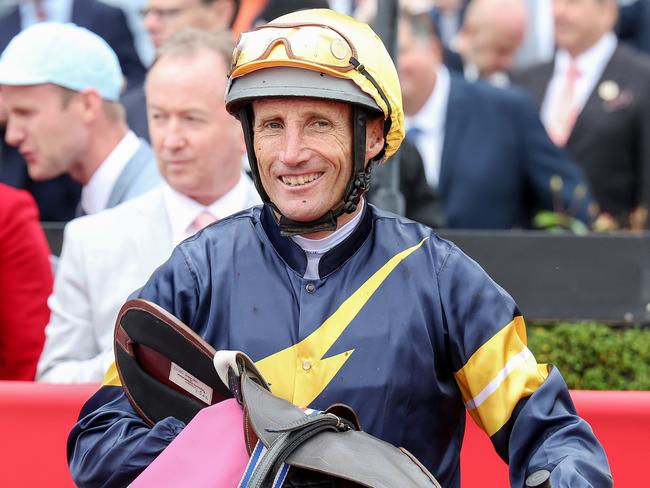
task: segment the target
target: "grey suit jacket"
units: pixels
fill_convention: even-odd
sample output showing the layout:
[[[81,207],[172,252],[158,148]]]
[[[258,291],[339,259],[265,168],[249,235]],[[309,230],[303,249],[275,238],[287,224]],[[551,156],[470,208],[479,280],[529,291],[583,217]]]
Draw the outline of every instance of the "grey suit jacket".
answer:
[[[140,138],[140,145],[137,151],[131,158],[120,174],[112,190],[107,203],[107,208],[111,208],[130,199],[140,195],[148,191],[161,182],[161,178],[156,164],[154,155],[148,143]]]
[[[650,209],[650,59],[625,45],[619,44],[576,122],[566,145],[568,152],[582,167],[593,188],[595,196],[602,210],[610,213],[624,222],[629,212],[639,205],[643,205]],[[551,62],[535,66],[514,75],[513,81],[525,87],[541,107],[555,64]],[[600,88],[604,83],[609,85],[609,92]],[[616,95],[612,96],[612,86]]]

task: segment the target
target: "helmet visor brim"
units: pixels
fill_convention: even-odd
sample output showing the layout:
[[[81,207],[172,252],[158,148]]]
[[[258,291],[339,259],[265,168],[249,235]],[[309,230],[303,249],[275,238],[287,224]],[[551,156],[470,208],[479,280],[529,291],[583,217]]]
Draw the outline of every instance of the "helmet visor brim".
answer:
[[[383,112],[372,97],[364,92],[351,80],[336,77],[312,70],[293,67],[275,67],[258,70],[240,78],[232,79],[226,98],[226,107],[230,113],[237,114],[240,106],[254,99],[278,97],[300,97],[330,100],[359,105],[379,114],[383,115]]]

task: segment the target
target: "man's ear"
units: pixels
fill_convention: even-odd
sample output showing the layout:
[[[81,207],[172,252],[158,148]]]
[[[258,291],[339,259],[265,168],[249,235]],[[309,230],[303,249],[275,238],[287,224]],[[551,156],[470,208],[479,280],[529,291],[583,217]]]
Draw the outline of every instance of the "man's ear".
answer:
[[[236,135],[238,148],[242,156],[243,155],[247,154],[247,149],[244,134],[241,125],[237,122],[238,129],[237,127],[236,131]]]
[[[385,141],[384,134],[384,122],[383,117],[376,117],[367,120],[366,129],[366,161],[374,158],[383,149]]]
[[[93,122],[103,110],[103,100],[97,91],[93,89],[86,89],[80,92],[79,91],[81,107],[80,106],[82,120],[87,123]]]

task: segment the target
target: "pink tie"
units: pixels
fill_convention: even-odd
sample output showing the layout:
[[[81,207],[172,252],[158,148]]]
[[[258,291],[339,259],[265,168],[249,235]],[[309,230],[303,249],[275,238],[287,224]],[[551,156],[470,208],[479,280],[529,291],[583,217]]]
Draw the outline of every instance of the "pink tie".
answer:
[[[209,212],[204,210],[195,218],[188,228],[188,230],[191,234],[195,233],[218,220],[214,215]]]
[[[551,122],[547,128],[549,135],[555,144],[559,146],[564,146],[568,140],[578,115],[578,111],[575,105],[575,93],[577,81],[581,75],[576,62],[572,61],[566,73],[564,85],[557,99],[553,109]]]

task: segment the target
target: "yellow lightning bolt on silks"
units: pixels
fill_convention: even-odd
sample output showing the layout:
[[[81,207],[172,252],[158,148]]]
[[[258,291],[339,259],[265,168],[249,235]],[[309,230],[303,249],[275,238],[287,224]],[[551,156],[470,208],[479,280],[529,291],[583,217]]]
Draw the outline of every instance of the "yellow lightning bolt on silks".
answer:
[[[106,372],[101,384],[103,386],[121,386],[121,381],[118,374],[116,364],[114,361],[110,366]]]
[[[427,238],[424,238],[420,243],[401,252],[394,256],[365,282],[315,331],[299,343],[280,351],[257,362],[257,366],[270,385],[273,393],[292,402],[297,405],[307,407],[325,389],[354,351],[353,349],[325,359],[322,358],[343,333],[365,304],[400,262],[423,245]]]

